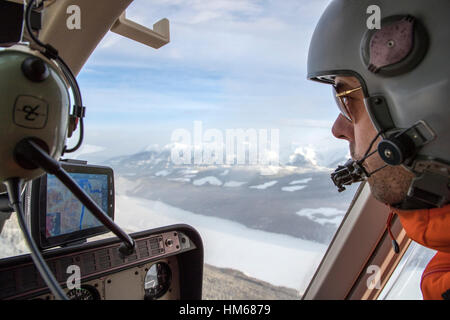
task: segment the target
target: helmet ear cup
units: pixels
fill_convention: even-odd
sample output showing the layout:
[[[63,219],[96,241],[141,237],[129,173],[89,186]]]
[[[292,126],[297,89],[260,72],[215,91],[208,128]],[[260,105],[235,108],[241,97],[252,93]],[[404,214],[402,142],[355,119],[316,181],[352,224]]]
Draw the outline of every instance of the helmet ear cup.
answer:
[[[0,51],[0,90],[1,94],[0,107],[0,165],[0,183],[12,178],[20,178],[26,181],[31,180],[43,174],[43,170],[23,159],[15,151],[16,146],[24,139],[31,140],[42,148],[52,159],[59,160],[63,151],[67,137],[70,106],[70,97],[66,80],[63,73],[56,64],[38,52],[24,45],[17,45]]]
[[[377,149],[380,156],[383,161],[387,164],[393,166],[401,165],[409,158],[413,156],[416,152],[416,147],[414,143],[410,137],[406,135],[402,135],[398,137],[395,136],[383,139],[378,145]]]
[[[384,76],[397,76],[410,71],[416,67],[423,59],[428,51],[429,41],[428,33],[423,25],[415,18],[409,15],[403,16],[396,15],[385,18],[381,21],[381,29],[368,30],[364,36],[361,45],[361,55],[364,64],[370,72]]]

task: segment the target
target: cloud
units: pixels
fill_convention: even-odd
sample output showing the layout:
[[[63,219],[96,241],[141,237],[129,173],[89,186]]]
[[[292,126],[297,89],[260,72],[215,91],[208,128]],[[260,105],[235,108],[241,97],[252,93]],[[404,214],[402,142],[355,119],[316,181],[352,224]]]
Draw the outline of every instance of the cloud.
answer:
[[[85,144],[79,149],[81,150],[77,151],[70,156],[70,158],[77,159],[78,159],[83,155],[91,154],[96,153],[102,152],[106,150],[106,148],[102,146],[93,145],[89,144]]]
[[[298,147],[294,152],[289,158],[289,163],[296,166],[300,166],[301,167],[310,165],[314,166],[318,165],[316,157],[316,151],[311,147]]]
[[[169,18],[171,25],[171,43],[157,50],[153,49],[110,32],[101,42],[80,74],[79,79],[85,104],[88,108],[86,122],[86,142],[95,145],[106,145],[110,152],[115,152],[113,143],[100,141],[113,138],[120,142],[116,148],[127,150],[140,144],[140,149],[147,145],[157,143],[163,146],[170,141],[170,134],[173,129],[181,127],[192,127],[192,120],[201,120],[210,127],[221,129],[238,127],[245,128],[282,128],[280,139],[286,148],[295,140],[305,145],[308,140],[317,141],[330,134],[332,120],[337,111],[330,97],[323,94],[327,88],[306,81],[305,69],[309,40],[319,17],[329,0],[208,0],[135,0],[126,12],[128,18],[150,27],[161,18]]]
[[[285,71],[304,69],[309,40],[314,29],[316,20],[328,1],[324,0],[308,1],[288,0],[284,1],[224,0],[188,0],[184,1],[151,1],[134,1],[127,11],[127,17],[149,27],[163,17],[169,18],[171,25],[171,42],[157,51],[153,49],[111,33],[107,35],[100,45],[91,62],[99,65],[136,66],[155,65],[159,63],[180,63],[219,70],[236,71],[251,70],[255,72],[266,70],[279,70],[281,66]]]

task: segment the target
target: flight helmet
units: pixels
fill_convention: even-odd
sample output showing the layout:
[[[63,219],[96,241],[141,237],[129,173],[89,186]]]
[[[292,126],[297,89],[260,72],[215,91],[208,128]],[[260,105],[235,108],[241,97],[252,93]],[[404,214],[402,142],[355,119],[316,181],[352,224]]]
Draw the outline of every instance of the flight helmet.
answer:
[[[380,156],[389,166],[402,166],[415,174],[404,203],[398,205],[402,207],[427,208],[442,206],[449,201],[450,147],[450,21],[447,16],[450,12],[450,1],[446,0],[334,0],[328,6],[318,22],[310,44],[307,68],[308,79],[330,84],[334,84],[335,76],[352,76],[358,79],[361,84],[365,106],[374,126],[382,138],[377,147]]]

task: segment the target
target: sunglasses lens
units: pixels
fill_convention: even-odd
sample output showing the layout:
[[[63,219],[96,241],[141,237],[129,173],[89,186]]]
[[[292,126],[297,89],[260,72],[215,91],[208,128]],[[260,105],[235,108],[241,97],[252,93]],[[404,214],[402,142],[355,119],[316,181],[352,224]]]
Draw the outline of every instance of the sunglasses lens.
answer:
[[[346,105],[344,101],[347,98],[345,97],[337,97],[337,93],[338,94],[335,87],[333,85],[332,88],[333,92],[333,96],[335,99],[336,103],[338,106],[341,113],[347,120],[352,121],[348,111]]]

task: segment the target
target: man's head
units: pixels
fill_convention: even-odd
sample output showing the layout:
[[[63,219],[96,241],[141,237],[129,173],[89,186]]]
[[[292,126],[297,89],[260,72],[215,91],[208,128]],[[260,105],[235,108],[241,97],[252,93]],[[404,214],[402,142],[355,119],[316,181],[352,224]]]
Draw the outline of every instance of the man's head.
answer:
[[[350,153],[353,160],[361,160],[367,152],[373,139],[377,136],[377,132],[364,105],[364,96],[361,90],[357,90],[342,98],[347,110],[348,117],[341,113],[336,119],[332,128],[332,132],[335,137],[339,139],[343,139],[349,142]],[[414,175],[410,172],[400,166],[388,166],[368,178],[368,182],[372,193],[376,199],[384,203],[392,205],[399,203],[404,200]],[[353,77],[336,77],[335,84],[337,94],[354,89],[359,88],[361,85],[357,79]],[[383,161],[376,152],[373,156],[367,158],[363,164],[367,172],[372,172],[386,164]],[[374,151],[377,144],[381,139],[380,136],[369,152]]]
[[[407,208],[425,208],[441,206],[448,202],[450,179],[450,107],[450,88],[448,56],[450,56],[450,23],[446,17],[450,9],[450,0],[432,0],[432,4],[417,0],[333,0],[325,11],[317,25],[310,45],[308,61],[308,78],[334,86],[343,114],[350,114],[351,121],[343,115],[339,116],[331,130],[337,138],[348,140],[352,157],[356,162],[346,167],[351,174],[342,180],[347,184],[366,176],[375,197],[382,202]],[[372,22],[377,19],[380,27]],[[373,13],[376,7],[379,15]]]

